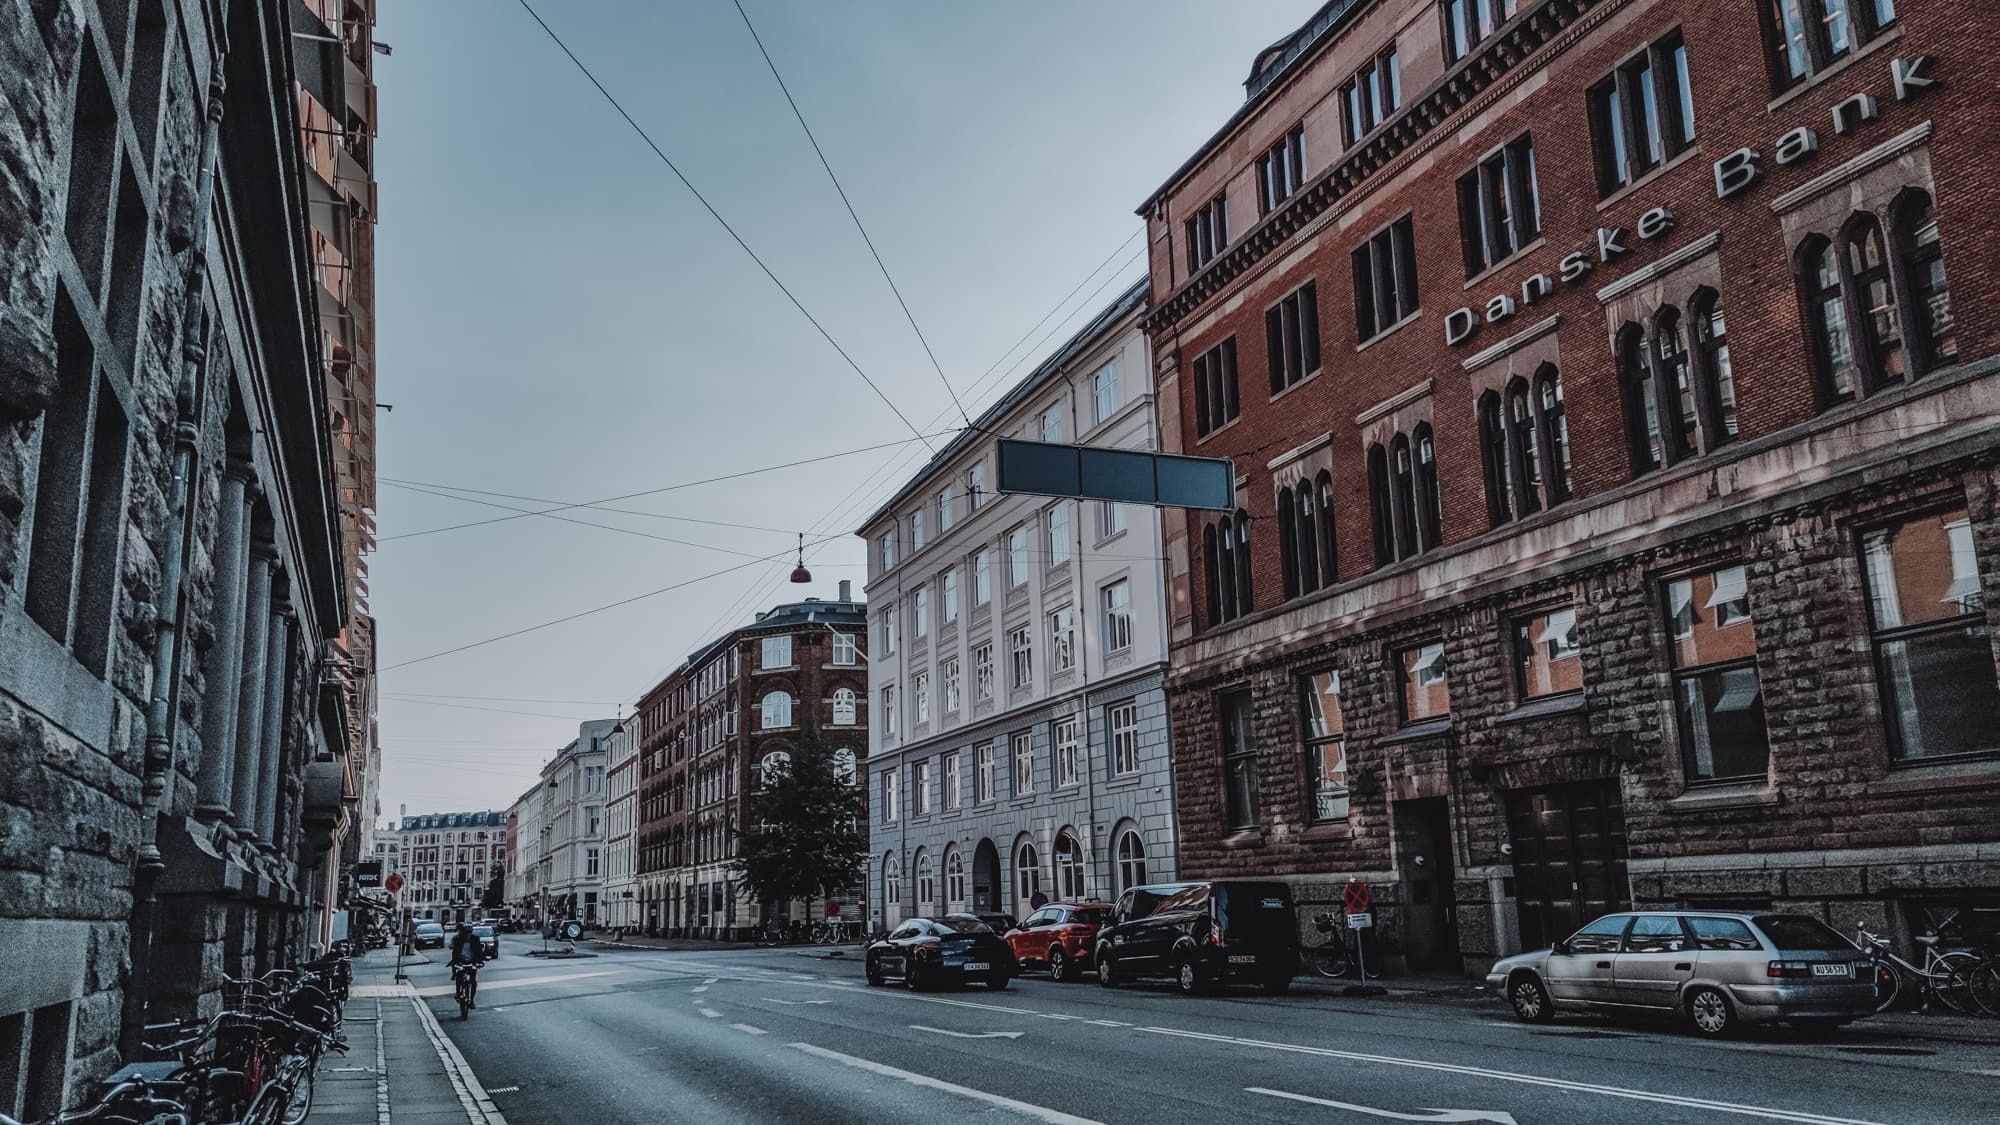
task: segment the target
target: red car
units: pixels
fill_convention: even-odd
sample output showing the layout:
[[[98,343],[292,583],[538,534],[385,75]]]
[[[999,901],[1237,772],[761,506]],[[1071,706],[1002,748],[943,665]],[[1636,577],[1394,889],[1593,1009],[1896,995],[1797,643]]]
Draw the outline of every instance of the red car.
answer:
[[[1035,912],[1004,936],[1022,968],[1046,967],[1055,981],[1071,981],[1089,970],[1099,928],[1111,923],[1114,907],[1105,903],[1053,903]]]

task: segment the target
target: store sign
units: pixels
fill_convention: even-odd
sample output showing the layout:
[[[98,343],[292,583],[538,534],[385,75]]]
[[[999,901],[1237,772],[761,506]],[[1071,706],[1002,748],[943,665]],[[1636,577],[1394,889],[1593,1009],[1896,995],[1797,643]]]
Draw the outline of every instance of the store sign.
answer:
[[[1596,266],[1618,260],[1641,243],[1657,240],[1674,229],[1676,216],[1666,207],[1653,207],[1642,214],[1633,228],[1597,228],[1594,247],[1580,248],[1560,258],[1555,273],[1536,273],[1523,281],[1518,293],[1495,294],[1481,307],[1462,307],[1446,315],[1444,323],[1446,345],[1456,347],[1471,341],[1483,324],[1499,324],[1552,295],[1558,287],[1583,282]],[[1717,199],[1729,199],[1748,190],[1763,178],[1765,156],[1758,148],[1742,147],[1727,154],[1713,163],[1712,172]],[[1939,84],[1932,75],[1935,57],[1892,58],[1889,71],[1896,100],[1905,101]],[[1831,107],[1831,118],[1835,134],[1846,136],[1880,115],[1876,97],[1866,93],[1856,93]],[[1820,152],[1820,134],[1813,128],[1801,126],[1785,133],[1777,139],[1771,158],[1778,165],[1799,164]]]

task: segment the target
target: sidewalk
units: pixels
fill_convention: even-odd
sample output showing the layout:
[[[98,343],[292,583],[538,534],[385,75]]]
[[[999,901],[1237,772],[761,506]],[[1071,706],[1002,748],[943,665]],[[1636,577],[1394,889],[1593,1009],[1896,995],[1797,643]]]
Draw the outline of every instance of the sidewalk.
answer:
[[[327,1056],[320,1064],[309,1125],[507,1125],[505,1121],[428,1008],[408,984],[394,981],[394,950],[377,950],[354,962],[351,995],[344,1008],[349,1054]],[[427,963],[420,955],[414,963]]]

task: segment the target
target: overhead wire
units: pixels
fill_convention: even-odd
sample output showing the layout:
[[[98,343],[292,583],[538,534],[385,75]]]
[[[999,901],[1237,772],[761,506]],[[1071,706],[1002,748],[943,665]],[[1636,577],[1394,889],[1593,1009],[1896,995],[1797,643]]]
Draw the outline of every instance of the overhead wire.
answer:
[[[496,497],[557,506],[554,510],[582,508],[610,513],[736,529],[781,534],[789,536],[796,534],[796,528],[781,528],[649,511],[641,509],[612,507],[598,503],[576,503],[492,490],[475,489],[441,483],[377,477],[377,483],[413,489],[432,489],[444,492]]]
[[[761,560],[763,556],[710,543],[654,534],[630,528],[578,519],[546,511],[520,508],[495,501],[401,484],[404,489],[426,495],[541,517],[575,525],[600,529],[661,542]]]

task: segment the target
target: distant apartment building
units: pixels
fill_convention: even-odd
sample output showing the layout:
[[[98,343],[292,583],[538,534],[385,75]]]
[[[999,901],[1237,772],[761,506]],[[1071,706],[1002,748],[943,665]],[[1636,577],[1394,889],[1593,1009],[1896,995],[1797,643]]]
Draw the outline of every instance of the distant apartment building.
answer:
[[[505,813],[496,811],[408,815],[390,832],[377,834],[377,841],[401,857],[405,885],[399,895],[400,906],[417,920],[434,920],[447,924],[483,917],[489,912],[481,907],[494,875],[503,871],[507,847]]]
[[[542,922],[542,869],[541,862],[543,813],[546,802],[547,784],[539,778],[511,805],[507,813],[509,856],[504,883],[504,897],[508,912],[518,920],[529,923]]]
[[[800,740],[814,733],[834,751],[838,770],[859,783],[855,765],[867,743],[866,606],[853,600],[845,580],[835,602],[811,598],[778,606],[704,646],[641,699],[637,713],[639,757],[636,860],[640,925],[650,934],[745,938],[767,912],[738,883],[732,870],[738,831],[754,819],[758,780],[766,770],[783,768]],[[858,919],[860,887],[841,902],[845,913]]]
[[[869,677],[872,735],[866,768],[872,793],[870,921],[886,928],[905,917],[971,910],[1027,915],[1046,901],[1109,899],[1125,888],[1177,874],[1172,756],[1164,691],[1166,613],[1158,511],[1149,507],[995,493],[997,437],[1131,449],[1154,448],[1155,420],[1147,342],[1137,325],[1147,289],[1143,281],[1130,287],[935,457],[859,530],[869,546]]]
[[[600,922],[607,927],[629,930],[640,926],[636,873],[638,746],[638,722],[634,719],[620,721],[606,738],[606,782],[603,907]]]
[[[577,736],[540,771],[546,798],[540,827],[540,888],[546,917],[577,918],[590,925],[599,923],[604,873],[604,808],[606,793],[606,742],[618,721],[605,719],[582,722]]]

